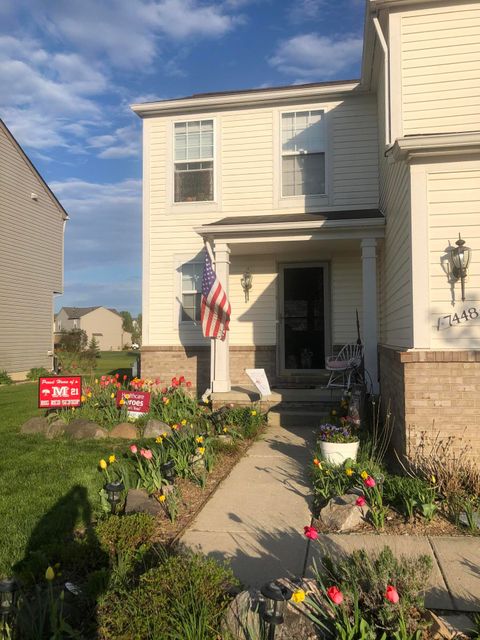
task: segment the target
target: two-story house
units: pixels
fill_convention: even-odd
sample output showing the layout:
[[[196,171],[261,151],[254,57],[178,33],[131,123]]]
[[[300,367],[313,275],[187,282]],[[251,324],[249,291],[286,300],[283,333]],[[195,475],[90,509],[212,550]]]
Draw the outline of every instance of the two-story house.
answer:
[[[464,435],[480,455],[480,261],[475,252],[480,246],[480,4],[473,0],[368,0],[361,80],[206,94],[132,106],[143,121],[143,373],[167,379],[180,372],[192,379],[200,392],[211,384],[214,392],[228,392],[232,386],[246,386],[245,367],[264,367],[271,381],[319,381],[328,353],[357,338],[356,314],[358,310],[367,370],[375,391],[379,391],[396,416],[396,445],[405,449],[408,431],[413,443],[421,431],[433,427],[443,435]],[[205,241],[213,247],[216,272],[228,292],[232,308],[230,330],[225,342],[205,340],[200,324],[200,293]],[[459,273],[453,271],[453,249],[459,233],[473,250],[462,299]],[[251,275],[251,289],[242,285]]]
[[[24,379],[27,372],[34,367],[53,368],[53,341],[52,318],[54,294],[63,293],[64,226],[68,217],[66,212],[4,123],[0,119],[0,370],[5,370],[15,379]]]
[[[98,346],[101,351],[119,351],[132,344],[132,334],[123,330],[123,319],[116,309],[112,309],[101,306],[95,306],[91,307],[62,307],[56,315],[54,319],[55,337],[58,342],[62,331],[70,331],[76,329],[85,331],[89,343],[94,337]]]

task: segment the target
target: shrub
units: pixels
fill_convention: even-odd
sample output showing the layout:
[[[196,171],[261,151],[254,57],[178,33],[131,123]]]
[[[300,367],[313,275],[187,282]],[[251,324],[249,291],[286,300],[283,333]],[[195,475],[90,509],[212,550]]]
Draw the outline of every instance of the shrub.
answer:
[[[115,516],[108,517],[97,525],[96,532],[100,545],[111,555],[127,551],[133,551],[141,545],[151,541],[155,530],[155,518],[149,514],[139,513],[120,518]]]
[[[13,383],[13,381],[9,374],[8,374],[6,370],[2,370],[1,372],[0,370],[0,385],[4,384],[5,385],[9,385]]]
[[[59,341],[59,345],[60,349],[65,351],[78,353],[84,351],[87,346],[88,339],[87,335],[85,331],[80,329],[73,329],[69,331],[63,330],[62,329]]]
[[[48,376],[52,374],[48,370],[43,367],[36,367],[30,369],[27,375],[27,380],[36,381],[41,377]]]
[[[392,632],[397,630],[403,622],[410,634],[418,628],[418,620],[424,609],[424,589],[432,567],[431,557],[425,555],[414,558],[396,558],[389,547],[385,547],[376,555],[370,556],[364,549],[356,551],[346,557],[334,559],[327,554],[322,560],[323,569],[317,572],[317,580],[321,589],[326,585],[335,585],[346,597],[345,606],[353,608],[356,601],[366,622],[374,628]],[[399,594],[399,602],[394,605],[386,599],[387,586],[393,586]]]
[[[99,628],[99,637],[105,640],[124,638],[131,640],[144,640],[150,638],[162,638],[162,640],[216,640],[219,636],[221,618],[230,600],[228,591],[236,582],[230,569],[214,560],[200,555],[182,555],[168,557],[160,566],[150,569],[139,578],[138,585],[132,589],[109,592],[102,597],[97,612]]]
[[[224,422],[227,428],[231,427],[242,436],[246,438],[254,438],[259,432],[266,422],[266,414],[262,414],[258,408],[254,406],[249,406],[247,407],[234,407],[225,413]]]

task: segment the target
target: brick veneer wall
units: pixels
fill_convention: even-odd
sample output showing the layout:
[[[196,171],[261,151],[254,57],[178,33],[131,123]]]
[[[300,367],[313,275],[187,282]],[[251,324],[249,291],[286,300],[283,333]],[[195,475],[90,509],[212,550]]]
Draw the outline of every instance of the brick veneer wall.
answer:
[[[183,375],[192,382],[198,393],[202,393],[210,385],[210,346],[147,346],[142,348],[141,355],[141,365],[142,377],[150,377],[159,378],[163,381],[168,382],[175,376]],[[275,382],[276,372],[276,346],[230,346],[230,373],[232,386],[252,386],[244,371],[245,368],[264,368],[271,384]]]
[[[394,444],[400,452],[406,452],[418,445],[422,432],[426,432],[431,436],[438,433],[440,439],[453,437],[453,445],[457,452],[463,452],[467,446],[469,457],[480,464],[480,351],[409,351],[405,352],[380,346],[380,370],[382,402],[390,400],[392,412],[395,416],[395,425]]]

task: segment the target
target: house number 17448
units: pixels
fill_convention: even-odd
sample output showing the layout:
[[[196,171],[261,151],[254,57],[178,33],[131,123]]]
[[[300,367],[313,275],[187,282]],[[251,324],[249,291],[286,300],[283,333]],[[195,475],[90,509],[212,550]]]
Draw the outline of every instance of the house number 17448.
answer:
[[[456,313],[443,316],[438,318],[437,329],[439,331],[444,328],[453,327],[455,323],[457,325],[472,320],[478,319],[480,315],[478,311],[475,307],[472,307],[467,310],[464,310],[460,315]]]

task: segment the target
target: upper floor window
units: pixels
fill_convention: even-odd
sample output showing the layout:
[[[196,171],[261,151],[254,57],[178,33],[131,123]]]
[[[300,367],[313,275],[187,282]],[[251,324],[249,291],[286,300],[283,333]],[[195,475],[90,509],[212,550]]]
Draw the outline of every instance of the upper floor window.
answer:
[[[175,123],[174,128],[174,146],[175,202],[214,201],[214,143],[213,120],[194,121]]]
[[[201,308],[201,297],[203,270],[203,264],[190,262],[182,265],[181,271],[182,275],[181,294],[181,322],[199,322],[201,318],[200,316]]]
[[[286,113],[282,114],[282,197],[297,196],[320,195],[325,193],[325,151],[324,112],[319,110]]]

